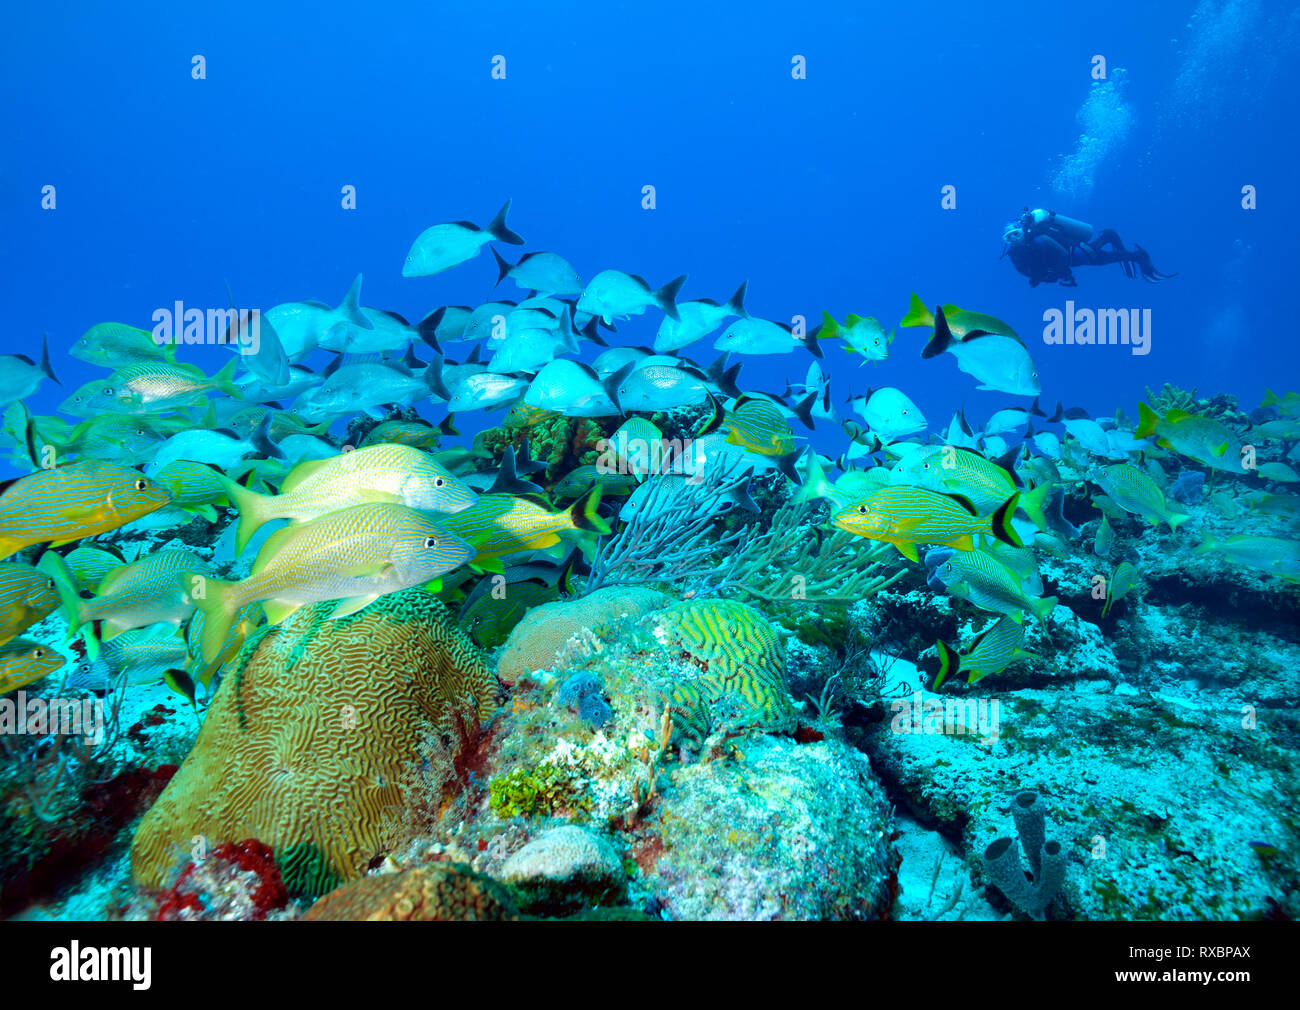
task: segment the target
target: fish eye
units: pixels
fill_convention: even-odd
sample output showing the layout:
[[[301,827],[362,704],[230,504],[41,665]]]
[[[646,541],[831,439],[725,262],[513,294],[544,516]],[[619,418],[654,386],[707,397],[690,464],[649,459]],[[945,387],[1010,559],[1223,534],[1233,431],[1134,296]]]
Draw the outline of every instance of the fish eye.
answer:
[[[859,513],[863,515],[867,514],[867,506],[859,506]]]
[[[45,654],[44,649],[38,648],[33,651],[32,656],[33,658],[38,659],[43,658]]]
[[[903,409],[902,413],[905,417],[908,413],[908,411],[907,409]]]
[[[437,542],[436,537],[431,536],[426,539],[425,544],[425,548],[429,549],[433,548],[437,546]]]
[[[112,396],[114,391],[110,388],[105,388],[105,395]]]
[[[139,491],[147,490],[146,489],[148,485],[147,480],[142,479],[135,481],[135,489]]]
[[[435,487],[440,488],[444,486],[445,482],[443,478],[437,477],[435,480]]]

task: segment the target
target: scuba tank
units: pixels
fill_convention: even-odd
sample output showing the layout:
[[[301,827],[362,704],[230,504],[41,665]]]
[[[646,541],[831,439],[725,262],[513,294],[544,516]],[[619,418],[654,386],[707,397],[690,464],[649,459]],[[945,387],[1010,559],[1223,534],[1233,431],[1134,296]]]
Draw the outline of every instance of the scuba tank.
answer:
[[[1093,235],[1094,231],[1093,227],[1085,222],[1041,209],[1035,209],[1024,214],[1021,219],[1023,228],[1031,234],[1040,235],[1055,231],[1069,243],[1074,244],[1087,242]]]

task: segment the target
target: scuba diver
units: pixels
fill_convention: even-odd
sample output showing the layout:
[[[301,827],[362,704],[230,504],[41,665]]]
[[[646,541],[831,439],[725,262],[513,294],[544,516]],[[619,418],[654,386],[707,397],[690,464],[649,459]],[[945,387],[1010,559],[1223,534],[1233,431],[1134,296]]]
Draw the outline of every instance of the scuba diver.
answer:
[[[1072,272],[1072,267],[1121,263],[1127,276],[1133,279],[1139,271],[1147,282],[1157,282],[1177,275],[1163,273],[1154,268],[1149,255],[1140,245],[1127,250],[1116,232],[1108,228],[1096,233],[1091,225],[1050,211],[1026,208],[1018,221],[1009,225],[1003,235],[1003,256],[1009,255],[1016,270],[1029,278],[1031,288],[1043,283],[1057,283],[1066,287],[1078,286]]]

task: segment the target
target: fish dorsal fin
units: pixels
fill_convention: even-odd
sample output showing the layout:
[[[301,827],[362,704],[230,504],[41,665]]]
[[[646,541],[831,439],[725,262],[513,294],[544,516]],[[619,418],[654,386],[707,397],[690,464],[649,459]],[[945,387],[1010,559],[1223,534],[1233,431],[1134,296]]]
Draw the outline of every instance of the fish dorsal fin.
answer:
[[[846,316],[845,323],[845,328],[851,328],[862,322],[862,317],[855,314],[850,314]]]
[[[328,458],[323,460],[310,460],[299,463],[291,469],[282,482],[279,490],[279,494],[287,494],[293,490],[314,474],[330,461]]]
[[[950,498],[965,510],[973,517],[978,517],[978,512],[971,499],[962,494],[948,494]]]
[[[1168,411],[1162,420],[1171,423],[1175,423],[1186,418],[1195,416],[1184,410],[1175,408]]]

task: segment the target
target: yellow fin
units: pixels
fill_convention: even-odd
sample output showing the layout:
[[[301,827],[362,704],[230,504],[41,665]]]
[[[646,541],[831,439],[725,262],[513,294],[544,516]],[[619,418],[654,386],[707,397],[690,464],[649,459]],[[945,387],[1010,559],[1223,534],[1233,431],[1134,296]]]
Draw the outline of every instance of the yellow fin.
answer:
[[[268,600],[261,603],[269,624],[279,624],[298,610],[303,605],[299,603],[279,600]]]
[[[283,480],[279,489],[280,494],[287,494],[319,470],[327,463],[331,462],[331,458],[320,460],[310,460],[299,463],[290,470]]]
[[[383,594],[374,593],[341,599],[337,602],[334,610],[329,619],[334,620],[348,616],[361,610],[377,599]]]

